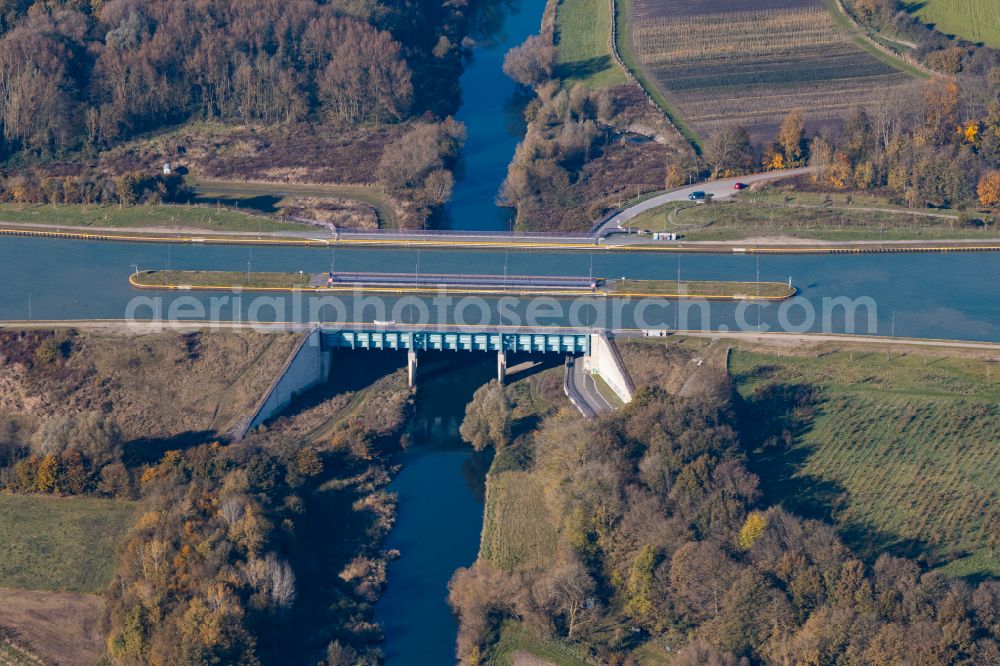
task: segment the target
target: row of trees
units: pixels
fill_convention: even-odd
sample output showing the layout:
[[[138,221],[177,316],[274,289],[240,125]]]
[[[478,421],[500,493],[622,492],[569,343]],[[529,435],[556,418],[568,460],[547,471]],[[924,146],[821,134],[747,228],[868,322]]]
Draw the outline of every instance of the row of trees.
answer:
[[[938,574],[922,572],[914,561],[884,555],[869,567],[843,545],[831,525],[795,517],[780,508],[762,506],[758,478],[746,469],[738,422],[727,399],[676,398],[647,387],[621,415],[591,425],[566,412],[547,419],[526,444],[532,450],[525,468],[545,490],[546,505],[555,517],[560,549],[539,559],[541,569],[503,569],[483,558],[453,577],[450,599],[462,619],[458,650],[462,663],[477,663],[504,620],[515,619],[540,632],[579,644],[603,663],[630,663],[626,656],[640,644],[652,639],[672,654],[671,664],[864,664],[919,663],[984,664],[1000,661],[1000,584],[990,581],[974,587]]]
[[[760,168],[779,169],[809,164],[818,168],[814,179],[823,188],[882,191],[908,206],[936,205],[962,208],[997,203],[992,194],[996,171],[1000,166],[1000,69],[994,69],[987,78],[935,79],[923,85],[883,92],[866,108],[855,108],[841,127],[827,129],[808,137],[803,111],[794,110],[787,115],[773,143],[762,148],[754,145],[746,128],[737,125],[721,128],[709,137],[703,158],[713,176],[735,175]],[[698,164],[686,168],[697,172]]]
[[[863,25],[875,32],[884,32],[889,35],[912,40],[916,45],[913,56],[929,68],[950,75],[962,73],[981,75],[1000,65],[1000,52],[994,49],[940,33],[931,26],[922,23],[907,0],[848,0],[845,4],[852,15]]]
[[[178,203],[190,201],[192,194],[180,175],[150,175],[135,171],[114,175],[105,171],[85,169],[78,174],[61,177],[48,175],[43,171],[35,169],[23,169],[11,173],[0,180],[0,201],[16,203],[27,203],[133,205],[151,203]]]

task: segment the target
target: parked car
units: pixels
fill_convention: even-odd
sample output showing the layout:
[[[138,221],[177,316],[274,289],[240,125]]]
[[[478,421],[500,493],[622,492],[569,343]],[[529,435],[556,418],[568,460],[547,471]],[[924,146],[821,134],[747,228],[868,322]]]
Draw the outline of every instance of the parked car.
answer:
[[[733,187],[733,190],[738,191],[742,190],[747,188],[749,186],[747,184],[740,182],[736,182]]]
[[[689,200],[696,201],[706,200],[706,193],[703,191],[696,191],[691,193],[688,197]]]

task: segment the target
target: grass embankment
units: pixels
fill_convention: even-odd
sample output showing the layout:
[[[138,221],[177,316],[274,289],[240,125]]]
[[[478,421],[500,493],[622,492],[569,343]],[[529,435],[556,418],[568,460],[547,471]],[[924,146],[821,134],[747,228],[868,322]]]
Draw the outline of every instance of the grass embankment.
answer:
[[[605,296],[616,297],[637,297],[747,299],[780,300],[794,295],[795,290],[784,283],[771,282],[677,281],[661,280],[610,280],[606,286],[595,290],[583,289],[565,289],[557,291],[546,289],[533,290],[526,287],[473,287],[447,286],[445,290],[452,293],[491,295],[513,294],[564,297]],[[130,282],[134,287],[154,289],[221,289],[274,290],[313,289],[325,291],[353,291],[358,288],[365,291],[400,293],[437,293],[442,289],[435,285],[396,286],[386,285],[357,286],[353,284],[341,284],[331,287],[309,287],[311,275],[306,273],[199,271],[161,271],[149,270],[130,275]]]
[[[125,207],[92,205],[19,204],[0,204],[0,224],[7,222],[44,226],[61,226],[87,228],[140,229],[193,229],[209,231],[246,232],[272,232],[309,230],[306,225],[278,221],[263,215],[250,214],[219,207],[178,205],[149,205]]]
[[[199,179],[193,182],[198,202],[240,207],[265,213],[276,213],[285,209],[295,209],[305,199],[325,200],[338,199],[363,203],[377,210],[379,226],[385,228],[395,228],[399,226],[395,205],[389,196],[379,187],[364,185],[246,182]],[[291,225],[301,229],[303,225]]]
[[[514,622],[507,622],[502,626],[500,638],[496,645],[491,649],[488,663],[492,666],[513,666],[527,664],[542,664],[554,666],[586,666],[591,663],[572,648],[554,641],[536,636],[523,626]]]
[[[679,232],[688,241],[728,241],[752,238],[784,237],[830,241],[956,239],[975,239],[995,236],[998,232],[991,226],[965,226],[956,211],[913,210],[895,206],[884,198],[865,194],[831,194],[804,192],[767,191],[742,193],[735,201],[701,204],[686,202],[675,202],[642,214],[634,222],[635,226],[653,231]]]
[[[488,492],[484,509],[484,525],[479,557],[507,570],[529,570],[544,567],[563,541],[558,529],[558,517],[552,514],[547,503],[542,478],[529,470],[530,464],[525,443],[518,443],[503,450],[494,457],[488,476]],[[530,663],[548,663],[560,666],[580,666],[589,663],[571,647],[552,639],[538,636],[520,623],[510,621],[502,625],[499,639],[486,656],[484,663],[503,665]],[[505,390],[512,402],[515,434],[528,432],[537,425],[538,420],[563,408],[571,408],[562,391],[563,366],[559,365],[519,380],[515,374]]]
[[[253,272],[199,271],[162,270],[164,271],[141,271],[137,276],[133,273],[129,280],[133,286],[155,288],[195,288],[206,287],[210,288],[275,289],[300,289],[309,287],[310,273]]]
[[[997,10],[996,0],[920,0],[922,1],[904,3],[925,23],[931,25],[939,32],[960,37],[973,42],[981,42],[994,48],[1000,48],[1000,14]]]
[[[63,498],[39,495],[0,495],[0,541],[3,545],[3,555],[0,559],[0,587],[77,592],[100,592],[111,580],[118,545],[133,518],[133,503],[124,501],[87,498]]]
[[[952,575],[1000,577],[1000,547],[990,537],[1000,532],[1000,382],[996,360],[973,355],[947,356],[926,350],[890,354],[868,351],[791,352],[765,348],[754,351],[732,351],[731,369],[738,390],[748,403],[750,419],[765,426],[762,437],[776,437],[767,444],[760,442],[752,460],[768,497],[781,500],[792,512],[827,515],[837,522],[850,545],[872,557],[889,550],[916,556],[927,553],[930,562]],[[808,396],[807,400],[788,400],[792,393]],[[784,430],[793,435],[787,445],[782,442]]]
[[[591,88],[602,88],[627,83],[628,79],[616,63],[610,49],[611,18],[609,0],[559,0],[556,11],[556,65],[555,74],[567,87],[579,82]]]

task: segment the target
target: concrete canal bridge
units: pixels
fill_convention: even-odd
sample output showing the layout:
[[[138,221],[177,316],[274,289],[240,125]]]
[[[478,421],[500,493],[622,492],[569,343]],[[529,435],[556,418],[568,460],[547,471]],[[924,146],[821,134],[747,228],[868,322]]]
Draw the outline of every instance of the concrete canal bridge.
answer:
[[[579,328],[561,328],[529,329],[518,327],[499,327],[423,326],[387,323],[330,327],[317,325],[304,335],[289,357],[279,375],[259,402],[253,414],[235,434],[240,437],[283,411],[301,394],[331,378],[336,372],[336,353],[343,350],[384,351],[406,351],[409,382],[413,389],[417,385],[419,358],[422,352],[484,352],[497,354],[497,378],[502,384],[506,378],[508,353],[559,354],[570,360],[582,356],[589,373],[600,376],[622,402],[630,402],[634,390],[614,345],[605,332]],[[608,401],[597,393],[593,380],[589,388],[579,381],[579,373],[570,371],[574,366],[569,364],[564,389],[572,402],[588,417],[611,409]]]

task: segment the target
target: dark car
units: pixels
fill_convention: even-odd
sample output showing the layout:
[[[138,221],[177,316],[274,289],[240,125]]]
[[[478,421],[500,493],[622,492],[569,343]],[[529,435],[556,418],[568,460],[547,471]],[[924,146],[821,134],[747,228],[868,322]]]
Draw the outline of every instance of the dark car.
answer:
[[[696,191],[691,193],[688,197],[688,199],[693,201],[704,200],[706,199],[706,193],[703,191]]]
[[[733,187],[733,190],[738,191],[742,190],[748,187],[748,185],[744,183],[740,182],[736,182]]]

